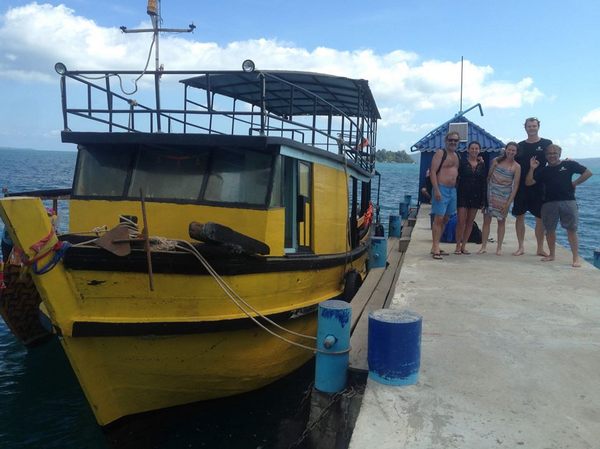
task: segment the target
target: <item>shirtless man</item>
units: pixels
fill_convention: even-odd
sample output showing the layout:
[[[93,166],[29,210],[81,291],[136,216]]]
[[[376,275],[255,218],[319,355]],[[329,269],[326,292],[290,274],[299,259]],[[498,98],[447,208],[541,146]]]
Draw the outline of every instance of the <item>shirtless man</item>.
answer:
[[[544,236],[544,231],[541,218],[541,209],[543,196],[543,192],[539,185],[526,186],[525,182],[526,176],[529,170],[531,158],[535,158],[539,162],[538,166],[543,168],[546,164],[545,149],[552,144],[551,140],[539,137],[539,133],[540,121],[534,117],[530,117],[525,120],[524,127],[527,134],[527,139],[519,142],[517,155],[515,159],[520,165],[522,174],[520,184],[513,205],[512,213],[516,218],[515,227],[518,243],[518,248],[512,255],[519,256],[524,254],[525,219],[525,215],[528,210],[535,218],[535,233],[537,244],[537,254],[544,257],[547,256],[543,248]]]
[[[432,228],[432,257],[437,260],[441,260],[442,256],[440,248],[440,241],[443,230],[444,224],[452,214],[456,213],[456,184],[458,173],[459,160],[456,152],[460,138],[458,133],[454,132],[449,132],[445,138],[445,150],[437,150],[432,159],[430,171],[430,177],[432,185],[432,203],[431,212],[434,217]],[[444,159],[444,153],[447,153]]]

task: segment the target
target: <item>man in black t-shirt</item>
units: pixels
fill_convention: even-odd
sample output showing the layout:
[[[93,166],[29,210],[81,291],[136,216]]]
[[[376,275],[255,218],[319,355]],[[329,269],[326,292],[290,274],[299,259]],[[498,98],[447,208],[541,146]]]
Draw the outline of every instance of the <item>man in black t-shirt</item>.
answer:
[[[541,217],[546,234],[550,254],[540,260],[545,261],[552,261],[555,257],[556,229],[559,219],[562,227],[566,229],[573,257],[572,267],[581,267],[578,255],[578,240],[577,235],[578,213],[575,198],[575,187],[587,180],[592,174],[590,170],[573,160],[561,161],[561,146],[552,144],[547,147],[545,154],[548,166],[538,168],[541,162],[534,156],[530,160],[530,168],[526,177],[526,186],[533,186],[537,185],[543,188],[544,196],[541,211]],[[580,175],[573,182],[572,178],[575,173]]]
[[[519,256],[524,254],[525,218],[525,213],[529,211],[536,218],[535,233],[537,244],[537,254],[541,256],[547,256],[543,248],[544,232],[541,220],[541,211],[543,192],[538,185],[528,186],[525,183],[525,175],[529,172],[531,158],[535,157],[539,163],[539,167],[543,167],[546,165],[545,150],[552,142],[551,140],[539,137],[539,133],[540,121],[534,117],[530,117],[525,120],[524,126],[528,136],[526,140],[519,142],[518,147],[517,155],[515,159],[521,167],[521,177],[518,191],[514,199],[512,213],[516,218],[515,226],[518,243],[518,248],[512,255]]]

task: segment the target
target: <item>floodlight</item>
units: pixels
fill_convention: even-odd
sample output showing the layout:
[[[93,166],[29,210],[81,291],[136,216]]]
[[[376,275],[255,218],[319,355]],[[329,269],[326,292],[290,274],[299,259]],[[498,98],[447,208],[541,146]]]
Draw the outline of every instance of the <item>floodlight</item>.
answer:
[[[56,72],[60,75],[64,75],[67,71],[67,69],[65,65],[61,62],[57,62],[54,67]]]
[[[255,69],[255,64],[252,60],[248,59],[246,60],[244,60],[242,64],[242,70],[245,72],[253,72]]]

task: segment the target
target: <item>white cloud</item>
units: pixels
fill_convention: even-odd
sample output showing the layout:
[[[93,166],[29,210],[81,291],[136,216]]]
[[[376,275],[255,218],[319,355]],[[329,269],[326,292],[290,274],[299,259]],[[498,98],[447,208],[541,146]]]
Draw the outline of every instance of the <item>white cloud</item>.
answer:
[[[566,139],[557,140],[557,144],[562,145],[564,152],[564,157],[572,157],[574,153],[579,158],[583,158],[600,157],[600,132],[592,132],[586,133],[584,132],[570,133]]]
[[[196,35],[161,35],[161,57],[167,70],[220,69],[238,69],[244,59],[252,58],[258,68],[304,70],[368,79],[383,116],[382,126],[399,126],[400,130],[410,132],[428,131],[432,127],[431,123],[415,124],[414,113],[425,110],[458,110],[460,99],[460,62],[435,60],[421,60],[416,53],[400,50],[379,54],[369,48],[345,51],[324,47],[309,49],[271,39],[258,39],[234,42],[221,46],[215,43],[193,40]],[[124,34],[117,28],[103,28],[92,20],[77,15],[74,10],[64,6],[32,3],[24,6],[8,9],[0,19],[0,67],[0,77],[27,82],[56,82],[57,78],[52,66],[58,61],[64,62],[68,68],[83,70],[106,69],[142,70],[147,60],[150,41],[149,34]],[[494,70],[491,66],[479,66],[468,60],[464,62],[463,105],[481,104],[486,108],[516,108],[534,103],[543,96],[530,77],[515,81],[493,80]],[[151,58],[150,69],[154,62]]]
[[[600,108],[597,108],[589,112],[581,119],[581,123],[583,124],[587,124],[600,125]]]

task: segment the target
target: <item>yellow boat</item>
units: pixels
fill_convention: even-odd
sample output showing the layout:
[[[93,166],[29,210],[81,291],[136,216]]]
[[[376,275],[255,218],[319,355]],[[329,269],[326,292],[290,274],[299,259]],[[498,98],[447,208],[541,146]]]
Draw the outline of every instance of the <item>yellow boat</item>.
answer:
[[[0,200],[0,215],[31,274],[42,301],[41,308],[58,336],[99,423],[105,425],[132,414],[241,393],[263,387],[301,366],[314,355],[317,304],[333,298],[350,300],[368,269],[368,251],[373,207],[370,200],[378,111],[367,81],[313,73],[282,71],[145,72],[158,79],[183,78],[183,108],[162,108],[156,91],[156,107],[148,107],[110,87],[116,76],[136,75],[142,72],[70,71],[59,63],[64,126],[62,141],[77,145],[78,155],[69,206],[69,233],[57,236],[40,198],[14,195]],[[95,124],[87,131],[71,130],[90,120]]]

